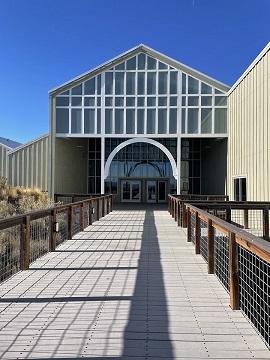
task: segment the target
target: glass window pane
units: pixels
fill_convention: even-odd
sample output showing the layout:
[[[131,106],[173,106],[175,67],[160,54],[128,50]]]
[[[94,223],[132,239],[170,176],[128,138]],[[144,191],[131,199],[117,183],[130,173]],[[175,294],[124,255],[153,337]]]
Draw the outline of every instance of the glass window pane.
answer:
[[[186,94],[186,75],[182,73],[182,93],[185,94]]]
[[[113,98],[111,97],[106,97],[105,100],[105,106],[111,106],[109,107],[113,106]]]
[[[182,109],[182,117],[181,130],[182,134],[186,133],[186,109]]]
[[[212,96],[202,96],[201,99],[201,106],[212,106]]]
[[[70,91],[71,90],[67,90],[65,91],[59,94],[62,95],[69,95]]]
[[[167,109],[159,109],[158,112],[158,133],[161,134],[166,134],[167,132]]]
[[[151,70],[152,69],[156,69],[156,65],[157,63],[156,59],[153,58],[148,56],[147,59],[147,68]]]
[[[192,77],[188,76],[188,93],[191,94],[198,94],[199,92],[199,81],[197,80]]]
[[[101,106],[101,97],[97,97],[97,106]]]
[[[126,65],[127,70],[136,70],[136,56],[132,57],[132,58],[127,60]]]
[[[137,106],[144,106],[145,104],[145,98],[143,97],[138,97],[137,100]]]
[[[116,97],[115,100],[115,105],[116,107],[120,107],[124,106],[124,97]]]
[[[56,106],[69,106],[69,97],[56,97]]]
[[[212,94],[212,87],[202,82],[201,85],[201,93],[204,94]]]
[[[146,58],[145,54],[142,54],[142,53],[138,55],[138,69],[143,70],[145,69],[145,62]]]
[[[167,97],[159,97],[158,100],[158,105],[161,106],[167,106]]]
[[[81,133],[82,117],[82,110],[80,109],[72,109],[71,112],[71,133]]]
[[[69,109],[56,109],[56,133],[69,133]]]
[[[226,133],[227,131],[227,109],[222,109],[222,108],[220,109],[215,109],[215,128],[214,132],[217,133]]]
[[[154,72],[150,72],[148,73],[147,74],[147,94],[155,94],[156,92],[156,73]]]
[[[182,106],[186,106],[186,98],[184,95],[182,98]]]
[[[193,97],[195,96],[191,97],[189,95],[188,100],[188,106],[198,106],[199,101],[199,97],[197,96]]]
[[[72,97],[71,101],[71,105],[74,106],[82,106],[82,97]]]
[[[160,72],[159,75],[158,92],[160,94],[167,94],[167,81],[168,73],[166,72]]]
[[[188,123],[187,121],[188,127],[188,133],[198,133],[198,109],[188,109]]]
[[[177,92],[177,72],[170,72],[170,94],[176,94]]]
[[[133,73],[129,72],[131,73],[126,73],[126,94],[129,95],[134,95],[135,93],[135,73],[131,72]]]
[[[225,93],[217,89],[215,89],[215,94],[223,94]]]
[[[85,97],[84,100],[84,106],[95,106],[95,97]]]
[[[177,97],[175,96],[171,97],[170,98],[170,106],[177,106]]]
[[[216,96],[215,99],[215,106],[226,106],[227,104],[227,98],[224,96]]]
[[[144,109],[138,109],[137,112],[137,134],[144,134],[144,111],[145,113]]]
[[[116,109],[115,112],[115,133],[118,134],[123,134],[124,130],[124,110],[122,109]]]
[[[167,69],[168,67],[168,65],[162,62],[159,62],[158,65],[159,69]]]
[[[129,134],[134,134],[135,132],[135,110],[133,109],[127,109],[126,112],[126,133]]]
[[[147,106],[156,106],[156,97],[147,97]]]
[[[106,72],[105,75],[105,94],[112,94],[113,92],[113,73],[111,72]]]
[[[177,109],[170,109],[169,114],[169,133],[172,134],[177,133]]]
[[[101,109],[97,109],[97,133],[100,134],[101,132]]]
[[[205,109],[201,109],[201,133],[205,134],[206,133],[211,133],[212,131],[212,109],[207,109],[207,108]]]
[[[95,131],[95,109],[85,109],[84,112],[84,133],[94,133]]]
[[[115,66],[115,70],[125,70],[125,62],[121,63]]]
[[[143,72],[139,72],[138,75],[138,80],[137,78],[138,84],[138,94],[141,95],[145,94],[145,73]]]
[[[126,100],[126,106],[131,107],[131,106],[134,107],[135,105],[135,97],[127,97]]]
[[[122,72],[116,72],[115,75],[115,93],[116,95],[120,95],[124,94],[124,73]]]
[[[74,87],[73,87],[71,91],[72,91],[72,95],[82,95],[82,84],[81,84],[79,85],[78,85]]]
[[[84,89],[84,94],[87,95],[94,95],[95,93],[95,78],[93,78],[85,82]]]
[[[148,134],[152,134],[155,133],[155,128],[156,114],[156,110],[154,109],[148,109],[147,112],[147,132]]]
[[[112,132],[112,109],[106,109],[105,112],[105,133],[107,134],[111,134]]]
[[[97,80],[97,94],[100,95],[101,93],[101,75],[98,75]]]

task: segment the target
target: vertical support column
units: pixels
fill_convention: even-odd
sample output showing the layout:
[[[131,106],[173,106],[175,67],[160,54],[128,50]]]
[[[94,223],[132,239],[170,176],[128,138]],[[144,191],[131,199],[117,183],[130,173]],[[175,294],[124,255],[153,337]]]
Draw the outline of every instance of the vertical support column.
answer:
[[[105,158],[105,137],[104,139],[105,133],[105,73],[102,73],[101,76],[101,194],[104,194],[104,176]]]
[[[244,210],[244,228],[247,229],[248,229],[248,209],[244,209],[243,212]]]
[[[207,223],[208,231],[208,247],[207,251],[208,255],[208,272],[209,274],[213,274],[214,272],[214,230],[212,224],[212,220],[210,219],[209,218]]]
[[[199,212],[196,212],[195,217],[195,254],[200,254],[200,240],[201,232],[200,223],[200,219],[198,213]]]
[[[50,214],[50,228],[49,245],[49,251],[51,252],[55,251],[56,243],[56,234],[55,230],[56,218],[56,211],[57,210],[53,209]]]
[[[105,180],[104,175],[105,159],[105,140],[103,135],[101,138],[101,194],[104,194],[105,188]]]
[[[70,205],[68,208],[68,235],[67,233],[68,237],[68,241],[70,239],[72,239],[72,231],[73,215],[73,207]]]
[[[23,222],[21,226],[20,248],[20,266],[21,270],[25,270],[29,269],[30,259],[30,216],[28,215],[24,217]]]
[[[237,310],[240,308],[239,283],[238,261],[238,256],[237,245],[234,233],[230,232],[229,235],[229,277],[230,299],[230,305],[233,310]]]
[[[269,240],[269,210],[268,208],[264,208],[263,211],[263,236],[264,240],[270,241]]]
[[[181,139],[180,135],[178,135],[177,140],[177,194],[180,195],[181,191],[181,173],[180,175],[181,169]],[[178,133],[180,133],[181,123],[181,121],[179,121],[178,124],[179,130],[178,128]],[[180,110],[179,112],[181,112]]]
[[[190,242],[191,242],[191,213],[189,208],[188,207],[186,212],[187,222],[187,241]]]

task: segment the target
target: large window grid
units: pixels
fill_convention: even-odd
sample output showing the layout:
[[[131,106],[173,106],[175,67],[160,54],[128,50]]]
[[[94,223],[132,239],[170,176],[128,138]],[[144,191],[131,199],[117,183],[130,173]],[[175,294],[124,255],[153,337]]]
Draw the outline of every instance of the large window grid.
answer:
[[[180,133],[187,134],[223,134],[227,133],[226,114],[226,95],[219,90],[145,54],[141,53],[82,83],[56,96],[57,118],[56,132],[71,134],[98,134],[102,132],[101,122],[104,118],[104,133],[108,135],[113,134],[140,134],[167,135]],[[130,127],[128,122],[131,117],[134,124]],[[106,112],[109,119],[106,123]]]

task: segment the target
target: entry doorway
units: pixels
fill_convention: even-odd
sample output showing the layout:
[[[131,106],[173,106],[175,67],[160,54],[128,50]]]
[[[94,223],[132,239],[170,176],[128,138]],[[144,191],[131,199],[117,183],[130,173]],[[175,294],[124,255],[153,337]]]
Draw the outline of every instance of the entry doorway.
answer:
[[[147,180],[146,183],[146,199],[147,203],[159,203],[166,202],[167,192],[167,181],[165,180]]]
[[[126,180],[121,182],[121,201],[124,202],[140,202],[141,200],[141,181],[137,180]]]

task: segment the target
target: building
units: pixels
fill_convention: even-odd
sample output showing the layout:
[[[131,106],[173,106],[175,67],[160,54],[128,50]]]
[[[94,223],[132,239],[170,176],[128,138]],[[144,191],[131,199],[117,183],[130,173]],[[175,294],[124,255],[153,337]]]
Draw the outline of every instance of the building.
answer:
[[[52,195],[56,193],[114,193],[119,202],[165,202],[168,193],[221,194],[228,193],[231,199],[270,199],[267,187],[267,174],[263,179],[265,189],[261,195],[251,190],[256,188],[256,176],[264,176],[253,168],[253,161],[263,172],[264,164],[269,165],[269,128],[267,120],[269,113],[269,46],[267,46],[247,71],[232,88],[144,45],[140,45],[50,91],[50,129],[49,134],[9,152],[9,180],[13,185],[38,186]],[[257,136],[258,146],[253,140],[253,136]],[[260,158],[261,150],[265,155]],[[248,114],[248,123],[244,120]],[[243,167],[244,162],[250,166]]]
[[[6,178],[8,177],[8,170],[9,159],[8,155],[10,151],[11,151],[15,148],[21,145],[21,144],[15,141],[6,138],[0,137],[0,177],[2,176]]]

